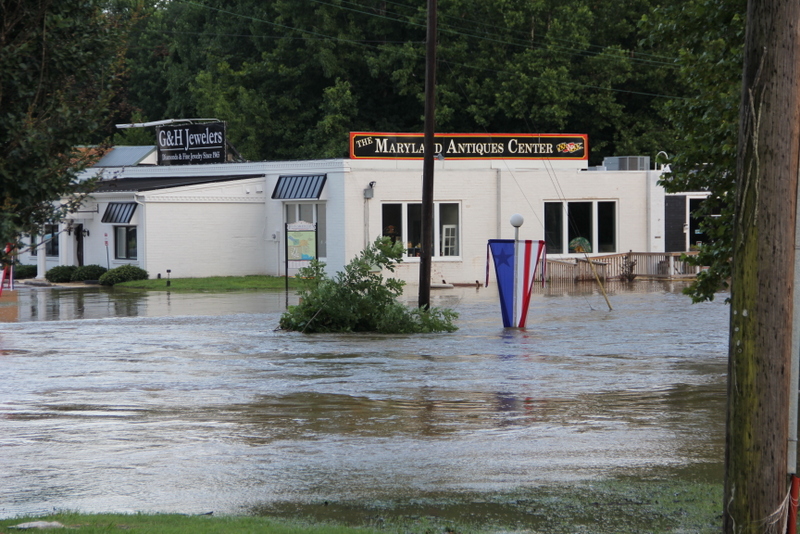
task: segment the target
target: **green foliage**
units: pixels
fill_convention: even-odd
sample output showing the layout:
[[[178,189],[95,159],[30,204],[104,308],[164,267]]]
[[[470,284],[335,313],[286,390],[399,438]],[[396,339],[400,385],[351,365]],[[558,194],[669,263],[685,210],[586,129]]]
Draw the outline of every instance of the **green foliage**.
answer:
[[[379,238],[369,247],[363,251],[332,279],[324,273],[324,264],[316,260],[312,261],[310,266],[301,270],[299,276],[307,280],[307,287],[299,292],[301,303],[296,306],[290,306],[280,319],[280,328],[308,333],[321,332],[371,332],[390,333],[451,332],[457,329],[453,322],[458,316],[453,310],[433,308],[426,310],[409,308],[396,300],[402,293],[404,282],[393,278],[384,279],[380,272],[383,268],[393,273],[395,263],[402,261],[403,250],[401,242],[392,243],[391,238],[385,236]]]
[[[177,292],[214,292],[237,291],[268,290],[284,290],[288,280],[284,277],[261,275],[249,275],[245,276],[208,277],[198,278],[169,278],[170,286],[167,285],[167,279],[161,278],[134,281],[122,283],[122,287],[149,290],[163,290]],[[291,277],[288,281],[290,289],[297,289],[302,281]]]
[[[347,154],[347,131],[422,131],[425,63],[426,5],[415,0],[388,2],[289,2],[282,0],[242,0],[234,3],[215,0],[191,2],[158,2],[141,12],[128,52],[130,102],[148,119],[211,116],[228,121],[229,140],[250,160],[341,157]],[[657,113],[665,96],[677,95],[673,50],[654,55],[655,45],[639,46],[646,34],[636,25],[656,2],[652,0],[593,1],[589,0],[540,0],[528,2],[452,0],[438,4],[439,35],[437,85],[437,130],[457,132],[573,132],[590,134],[593,163],[609,155],[653,154],[659,150],[671,151],[675,136]]]
[[[76,268],[72,276],[72,282],[80,282],[90,280],[98,280],[108,269],[99,265],[84,265]]]
[[[134,265],[122,265],[122,266],[109,270],[99,277],[99,282],[101,285],[112,286],[119,283],[138,280],[145,280],[149,278],[148,272]]]
[[[0,9],[0,142],[0,243],[14,242],[20,233],[35,234],[45,223],[58,221],[75,204],[53,205],[61,196],[89,191],[91,182],[78,183],[75,175],[98,155],[78,147],[97,141],[96,133],[102,129],[110,96],[115,88],[117,51],[121,41],[117,24],[104,9],[105,2],[101,0],[7,0]]]
[[[56,266],[47,271],[45,274],[45,279],[52,283],[64,283],[71,282],[74,274],[77,269],[77,266]]]
[[[16,264],[14,267],[14,275],[15,279],[30,279],[35,278],[38,273],[38,267],[35,265],[20,264]]]
[[[715,0],[692,0],[659,6],[643,21],[642,27],[653,46],[662,46],[678,52],[676,78],[689,98],[670,100],[664,104],[663,114],[678,135],[674,142],[675,154],[671,161],[672,172],[666,175],[661,183],[668,192],[707,191],[711,194],[694,215],[701,219],[700,227],[709,240],[700,247],[698,255],[684,258],[691,264],[708,267],[685,292],[696,302],[713,299],[716,292],[727,287],[731,272],[732,240],[736,162],[745,21],[746,0],[719,1]]]

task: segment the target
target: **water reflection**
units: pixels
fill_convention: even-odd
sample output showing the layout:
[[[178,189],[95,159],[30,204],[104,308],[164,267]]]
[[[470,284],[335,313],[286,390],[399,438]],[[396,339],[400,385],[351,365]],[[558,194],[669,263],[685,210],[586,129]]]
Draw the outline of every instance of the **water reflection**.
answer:
[[[721,467],[727,310],[721,301],[693,306],[680,292],[682,284],[642,283],[608,288],[615,311],[609,311],[593,285],[576,294],[558,288],[539,290],[532,301],[528,330],[502,329],[495,292],[464,287],[433,294],[434,304],[451,307],[460,313],[458,333],[427,335],[305,335],[274,330],[285,303],[284,293],[187,294],[123,294],[99,289],[18,291],[15,322],[0,324],[0,354],[5,380],[0,383],[0,473],[0,516],[64,508],[91,511],[159,511],[236,513],[271,503],[492,492],[546,483],[613,475],[687,470],[718,475]]]
[[[186,293],[180,294],[161,291],[146,292],[93,286],[83,287],[71,287],[23,288],[13,292],[6,291],[0,298],[0,322],[56,321],[61,320],[94,319],[117,317],[151,317],[185,315],[211,315],[233,313],[257,313],[269,310],[285,309],[287,297],[283,292]],[[289,304],[296,304],[296,297],[292,294],[289,298]]]

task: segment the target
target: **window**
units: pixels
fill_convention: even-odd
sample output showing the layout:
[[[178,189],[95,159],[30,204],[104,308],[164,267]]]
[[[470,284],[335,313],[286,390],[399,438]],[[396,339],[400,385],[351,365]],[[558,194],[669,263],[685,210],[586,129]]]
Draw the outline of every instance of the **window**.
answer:
[[[48,224],[44,226],[44,234],[41,241],[37,241],[37,235],[31,235],[31,244],[45,242],[45,256],[58,257],[59,255],[59,236],[58,225]],[[38,246],[31,250],[31,255],[37,256],[39,248]]]
[[[459,221],[459,213],[458,204],[454,203],[442,203],[438,205],[438,221],[436,225],[439,230],[439,256],[460,256],[458,235]]]
[[[137,259],[137,245],[136,226],[114,226],[115,246],[115,259]]]
[[[422,203],[387,203],[382,205],[382,223],[383,235],[391,237],[394,242],[399,240],[405,244],[406,253],[407,257],[417,257],[421,254],[422,231]],[[460,236],[459,203],[434,203],[434,257],[456,257],[460,255]]]
[[[291,223],[303,221],[317,224],[317,252],[319,257],[323,258],[327,257],[327,242],[326,238],[327,234],[326,219],[326,203],[285,203],[285,223]]]
[[[549,253],[563,253],[563,207],[561,202],[546,202],[544,214],[545,218],[545,234],[546,248]]]
[[[616,201],[572,201],[570,202],[546,202],[544,207],[545,223],[545,239],[548,252],[557,254],[568,253],[611,253],[617,251],[616,236]]]

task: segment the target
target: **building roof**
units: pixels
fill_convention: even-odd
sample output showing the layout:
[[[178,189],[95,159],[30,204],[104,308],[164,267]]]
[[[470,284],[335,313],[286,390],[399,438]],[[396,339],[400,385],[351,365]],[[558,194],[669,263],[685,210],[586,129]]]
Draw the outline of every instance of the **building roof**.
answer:
[[[114,146],[96,163],[92,167],[119,167],[132,166],[142,164],[143,160],[156,152],[156,146]]]
[[[137,178],[123,178],[108,180],[102,180],[98,182],[94,192],[100,193],[115,192],[133,192],[163,189],[174,187],[194,185],[264,177],[264,174],[243,174],[241,175],[209,176],[172,176]]]

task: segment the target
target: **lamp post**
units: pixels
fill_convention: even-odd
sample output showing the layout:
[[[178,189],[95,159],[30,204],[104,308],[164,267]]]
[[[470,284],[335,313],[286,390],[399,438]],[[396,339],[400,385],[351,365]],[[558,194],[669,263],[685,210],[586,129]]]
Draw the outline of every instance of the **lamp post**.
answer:
[[[516,213],[511,216],[510,221],[511,224],[514,228],[514,264],[513,268],[514,278],[514,293],[515,297],[519,295],[518,290],[519,281],[518,264],[517,258],[519,258],[519,228],[524,222],[524,217],[520,214]]]

